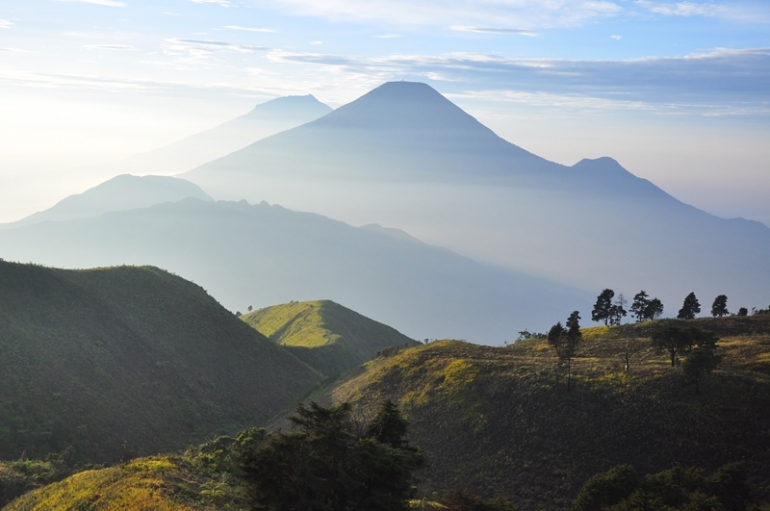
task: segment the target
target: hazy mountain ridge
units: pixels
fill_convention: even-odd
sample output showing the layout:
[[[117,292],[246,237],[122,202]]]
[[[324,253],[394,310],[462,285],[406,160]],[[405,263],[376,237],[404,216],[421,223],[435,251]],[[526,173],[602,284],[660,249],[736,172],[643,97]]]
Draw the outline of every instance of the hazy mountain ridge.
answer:
[[[165,202],[174,202],[191,197],[209,201],[214,200],[196,185],[188,181],[174,177],[149,175],[145,176],[119,175],[82,193],[66,197],[49,209],[33,214],[16,222],[0,225],[0,229],[16,227],[44,221],[63,221],[94,217],[106,212],[136,209],[146,207]]]
[[[455,335],[494,344],[515,338],[517,329],[545,329],[557,309],[567,311],[590,302],[590,296],[571,288],[464,258],[447,250],[372,228],[357,228],[316,214],[299,213],[265,203],[252,206],[244,202],[207,202],[191,199],[131,211],[106,213],[100,217],[53,224],[42,223],[0,232],[0,244],[4,258],[69,267],[88,267],[121,264],[154,264],[196,281],[234,312],[252,305],[258,308],[280,303],[326,297],[393,326],[412,337],[421,338]]]
[[[0,368],[3,384],[0,388],[0,456],[14,460],[24,452],[32,458],[74,447],[74,458],[91,462],[117,461],[126,448],[136,455],[184,448],[189,442],[199,442],[213,435],[263,423],[292,403],[320,380],[320,375],[233,316],[196,285],[159,269],[128,267],[74,271],[0,262]]]
[[[258,140],[316,119],[332,111],[330,107],[320,102],[313,95],[280,97],[258,105],[250,112],[215,127],[190,136],[166,146],[144,153],[130,157],[116,165],[124,171],[138,173],[174,174],[188,170],[242,148]]]
[[[677,200],[647,180],[636,177],[610,158],[585,159],[570,167],[550,162],[503,140],[425,84],[395,82],[386,84],[321,119],[262,140],[183,175],[219,196],[275,201],[293,209],[319,212],[357,225],[377,223],[399,228],[424,241],[479,260],[527,272],[595,292],[609,286],[630,295],[644,288],[660,296],[671,312],[691,290],[709,299],[724,292],[741,306],[770,304],[770,229],[748,223],[721,219]]]
[[[268,307],[243,315],[241,319],[274,342],[280,345],[318,371],[326,375],[332,375],[352,369],[369,360],[379,351],[390,347],[399,348],[416,345],[416,341],[407,337],[391,327],[373,320],[330,300],[317,300],[306,302],[293,302]]]

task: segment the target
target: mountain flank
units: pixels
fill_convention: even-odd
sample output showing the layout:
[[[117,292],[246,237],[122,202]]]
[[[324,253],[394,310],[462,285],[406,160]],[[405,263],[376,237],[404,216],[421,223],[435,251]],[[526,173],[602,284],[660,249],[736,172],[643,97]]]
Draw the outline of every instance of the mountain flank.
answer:
[[[116,165],[123,171],[146,174],[153,173],[168,175],[186,171],[240,149],[258,140],[312,121],[329,113],[332,109],[319,101],[313,95],[280,97],[258,105],[248,113],[205,131],[195,134],[163,147],[130,157]]]
[[[92,462],[116,461],[128,451],[136,455],[180,449],[218,433],[233,432],[241,428],[265,423],[319,382],[321,375],[226,311],[199,286],[154,267],[126,267],[70,271],[0,261],[0,458],[38,457],[67,450],[78,460]]]
[[[770,497],[770,354],[770,314],[685,322],[663,321],[616,328],[599,327],[583,329],[584,340],[573,363],[572,389],[568,390],[555,352],[545,339],[530,339],[501,349],[454,341],[442,341],[406,350],[372,362],[326,392],[333,403],[351,402],[364,418],[389,398],[398,404],[410,420],[410,441],[422,448],[430,465],[420,474],[425,494],[466,487],[489,497],[505,495],[521,509],[567,509],[586,479],[619,464],[630,464],[641,474],[653,473],[678,465],[700,467],[710,472],[731,461],[746,461],[752,480]],[[721,336],[718,351],[725,357],[717,370],[702,383],[699,396],[678,367],[671,367],[666,353],[658,353],[648,338],[654,330],[672,324],[714,330]],[[624,373],[620,357],[628,348],[631,360],[630,372]]]
[[[414,346],[416,342],[391,327],[370,319],[330,300],[320,300],[304,302],[293,302],[264,308],[242,316],[241,319],[274,342],[282,346],[312,367],[327,376],[349,370],[371,359],[377,352],[387,348]]]

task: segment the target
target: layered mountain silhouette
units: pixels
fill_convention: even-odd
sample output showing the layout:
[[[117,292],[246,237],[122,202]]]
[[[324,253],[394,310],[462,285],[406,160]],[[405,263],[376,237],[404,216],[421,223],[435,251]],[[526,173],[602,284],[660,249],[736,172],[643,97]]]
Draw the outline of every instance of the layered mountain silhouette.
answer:
[[[651,183],[632,174],[611,158],[585,159],[571,167],[550,162],[504,140],[425,84],[397,82],[387,84],[315,121],[265,139],[182,175],[218,197],[273,201],[294,209],[314,211],[358,225],[376,222],[399,228],[421,239],[485,261],[536,274],[597,292],[608,286],[629,296],[643,289],[663,299],[667,314],[675,313],[685,295],[692,290],[705,301],[725,292],[736,306],[763,306],[770,301],[770,229],[757,222],[721,219],[680,202]]]
[[[313,95],[281,97],[258,105],[250,112],[213,128],[183,139],[164,147],[130,157],[119,164],[119,171],[146,174],[174,174],[188,170],[242,148],[258,140],[314,120],[332,111],[330,107],[320,102]]]
[[[498,344],[515,339],[519,329],[543,330],[572,310],[587,306],[591,297],[572,288],[465,258],[447,250],[423,243],[399,231],[376,226],[356,227],[315,214],[300,213],[264,203],[253,206],[243,202],[211,202],[187,198],[181,202],[161,204],[147,208],[107,213],[97,217],[63,222],[43,222],[0,231],[0,255],[6,259],[67,267],[83,268],[121,264],[153,264],[199,283],[229,309],[243,311],[250,305],[259,308],[278,303],[324,298],[343,303],[360,313],[393,326],[413,338],[460,337],[475,341]]]
[[[105,212],[127,210],[146,207],[165,202],[174,202],[187,198],[197,198],[203,200],[213,200],[200,187],[186,180],[167,176],[144,176],[120,175],[80,194],[69,196],[47,210],[33,214],[19,221],[7,224],[0,224],[0,229],[13,227],[46,221],[63,221],[97,216]]]

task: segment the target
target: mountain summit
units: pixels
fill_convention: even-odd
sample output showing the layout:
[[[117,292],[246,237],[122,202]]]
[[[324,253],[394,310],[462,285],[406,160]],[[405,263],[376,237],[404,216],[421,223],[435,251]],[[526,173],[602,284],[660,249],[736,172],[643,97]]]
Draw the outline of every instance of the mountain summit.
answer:
[[[387,82],[354,101],[338,109],[314,123],[314,127],[353,128],[364,129],[392,129],[412,131],[441,129],[456,130],[463,128],[467,130],[482,130],[486,136],[492,135],[497,138],[495,134],[427,84],[411,82]]]
[[[546,160],[502,139],[426,84],[402,82],[384,84],[323,118],[262,140],[182,175],[219,198],[273,201],[293,209],[317,212],[358,225],[378,223],[400,228],[424,241],[482,260],[525,271],[596,292],[608,286],[629,294],[645,288],[673,306],[690,292],[711,297],[725,293],[745,306],[763,306],[770,301],[770,273],[767,262],[770,251],[770,230],[717,218],[677,200],[646,180],[638,178],[611,158],[585,159],[571,167]]]
[[[227,190],[240,189],[234,182],[269,177],[315,179],[440,181],[474,183],[500,182],[511,176],[541,172],[567,174],[567,168],[544,160],[504,140],[429,86],[421,83],[391,82],[377,88],[354,101],[321,118],[294,129],[267,138],[182,175],[210,190],[228,195]],[[476,165],[483,158],[486,164],[482,167]]]
[[[193,135],[163,147],[131,157],[120,164],[120,170],[125,172],[142,173],[172,174],[189,170],[214,159],[221,157],[268,136],[287,130],[322,117],[332,111],[330,107],[320,102],[313,95],[280,97],[258,105],[248,113],[226,122],[216,127]]]

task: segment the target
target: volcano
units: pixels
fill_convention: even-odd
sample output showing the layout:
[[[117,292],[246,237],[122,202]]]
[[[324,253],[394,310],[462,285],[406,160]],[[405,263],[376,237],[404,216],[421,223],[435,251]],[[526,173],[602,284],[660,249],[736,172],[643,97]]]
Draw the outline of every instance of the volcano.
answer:
[[[531,273],[598,293],[607,286],[631,296],[643,288],[670,302],[668,312],[679,308],[682,299],[691,291],[710,300],[718,294],[727,294],[746,307],[770,303],[770,229],[761,224],[740,219],[721,219],[683,203],[651,183],[632,174],[611,158],[585,159],[570,167],[548,161],[504,140],[425,83],[392,82],[384,84],[356,100],[312,122],[266,138],[181,175],[203,187],[217,199],[268,200],[296,210],[313,211],[357,225],[379,223],[400,228],[422,240],[488,262]]]

